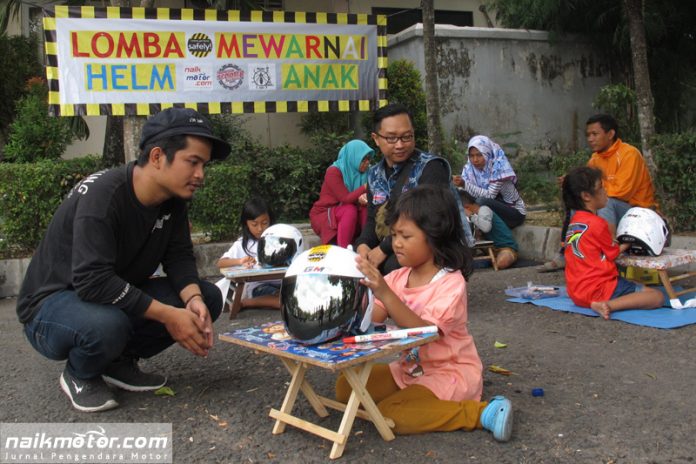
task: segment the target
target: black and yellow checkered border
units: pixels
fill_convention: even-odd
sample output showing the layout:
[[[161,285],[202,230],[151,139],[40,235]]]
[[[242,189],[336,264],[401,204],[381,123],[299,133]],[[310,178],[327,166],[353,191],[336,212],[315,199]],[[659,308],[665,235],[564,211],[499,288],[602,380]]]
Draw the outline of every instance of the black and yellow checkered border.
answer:
[[[48,101],[50,114],[56,116],[140,115],[145,117],[170,107],[188,107],[207,114],[232,113],[267,113],[359,111],[372,111],[387,104],[387,21],[384,15],[309,12],[255,11],[245,14],[235,10],[228,11],[158,8],[143,8],[75,6],[56,6],[44,10],[43,24],[45,37],[46,71],[49,89]],[[335,100],[263,101],[200,103],[164,103],[160,104],[140,103],[116,104],[59,104],[59,69],[57,54],[56,18],[127,19],[175,20],[246,22],[358,25],[377,25],[378,100]]]

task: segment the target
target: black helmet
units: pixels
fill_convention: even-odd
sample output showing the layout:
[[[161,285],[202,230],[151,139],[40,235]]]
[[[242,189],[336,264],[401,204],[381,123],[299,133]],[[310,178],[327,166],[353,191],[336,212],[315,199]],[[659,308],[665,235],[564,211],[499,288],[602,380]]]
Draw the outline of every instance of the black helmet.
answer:
[[[307,344],[323,343],[343,335],[361,333],[368,329],[371,321],[372,299],[372,292],[359,282],[364,276],[357,268],[355,262],[356,254],[352,251],[333,245],[322,245],[304,252],[295,259],[286,273],[281,286],[281,311],[287,332],[300,342]]]
[[[302,233],[296,228],[286,224],[276,224],[267,228],[262,234],[259,240],[257,248],[257,260],[262,266],[269,267],[282,267],[289,266],[295,256],[299,255],[305,248]]]

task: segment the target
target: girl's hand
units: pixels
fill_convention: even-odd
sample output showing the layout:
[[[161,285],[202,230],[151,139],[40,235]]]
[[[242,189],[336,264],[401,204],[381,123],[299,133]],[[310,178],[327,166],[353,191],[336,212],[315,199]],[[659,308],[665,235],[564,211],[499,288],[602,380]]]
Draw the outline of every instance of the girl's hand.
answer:
[[[358,201],[359,205],[364,206],[368,205],[367,204],[367,195],[368,194],[364,193],[358,197]]]
[[[253,267],[256,263],[256,259],[250,256],[245,256],[247,257],[241,258],[240,264],[248,268]]]
[[[372,290],[375,296],[381,300],[385,293],[386,292],[391,292],[391,290],[384,280],[381,274],[375,265],[373,265],[370,261],[359,256],[355,257],[357,267],[366,277],[365,279],[361,279],[360,282]]]

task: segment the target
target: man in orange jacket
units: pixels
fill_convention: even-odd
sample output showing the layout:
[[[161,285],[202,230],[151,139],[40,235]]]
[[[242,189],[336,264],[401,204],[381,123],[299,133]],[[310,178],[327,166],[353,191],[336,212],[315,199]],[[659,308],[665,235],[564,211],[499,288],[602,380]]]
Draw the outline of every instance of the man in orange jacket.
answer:
[[[639,150],[621,140],[618,136],[618,126],[616,121],[612,116],[605,114],[597,114],[587,120],[586,132],[588,144],[594,152],[588,162],[588,166],[600,169],[604,175],[603,185],[609,197],[609,201],[606,207],[598,210],[597,214],[608,222],[610,231],[615,235],[618,223],[628,209],[635,206],[656,209],[657,205],[655,200],[653,184],[646,164]]]
[[[612,116],[607,114],[597,114],[590,117],[586,123],[586,134],[588,145],[594,151],[587,165],[601,170],[604,175],[603,184],[609,198],[607,206],[597,211],[598,215],[606,220],[611,233],[615,237],[617,225],[629,208],[636,206],[657,209],[654,193],[654,187],[647,166],[639,150],[631,145],[623,142],[618,136],[618,124]],[[552,260],[537,268],[541,272],[546,272],[558,270],[565,268],[565,263],[562,246],[560,252]],[[566,234],[564,229],[561,238]]]

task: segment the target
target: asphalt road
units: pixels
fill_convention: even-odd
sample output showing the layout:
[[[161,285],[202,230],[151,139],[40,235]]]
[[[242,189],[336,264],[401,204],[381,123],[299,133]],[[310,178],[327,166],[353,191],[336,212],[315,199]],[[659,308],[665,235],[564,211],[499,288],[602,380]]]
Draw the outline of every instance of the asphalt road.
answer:
[[[470,328],[485,366],[498,365],[513,371],[511,376],[485,372],[484,397],[503,393],[513,401],[515,413],[513,437],[510,443],[499,444],[485,431],[441,433],[398,437],[389,443],[382,440],[371,423],[356,419],[342,462],[445,463],[673,463],[692,462],[696,453],[696,396],[694,390],[696,359],[696,325],[674,330],[660,330],[507,302],[503,290],[509,285],[516,287],[529,282],[551,284],[562,283],[562,274],[537,274],[532,267],[495,272],[478,270],[469,282]],[[25,340],[14,312],[15,299],[0,300],[0,373],[2,380],[0,422],[172,422],[174,434],[174,463],[247,462],[311,463],[328,461],[330,442],[290,427],[282,435],[272,435],[268,409],[280,406],[289,377],[279,360],[219,341],[207,359],[196,358],[177,346],[142,364],[147,369],[166,372],[175,397],[163,397],[148,393],[117,392],[121,408],[104,413],[86,414],[73,410],[57,383],[64,364],[42,358]],[[234,322],[224,316],[215,324],[218,333],[279,319],[279,313],[268,310],[244,311]],[[313,368],[307,376],[320,394],[331,395],[334,378],[329,372]],[[304,399],[298,401],[296,413],[311,420],[314,413]],[[334,412],[319,423],[334,430],[340,423],[340,415]],[[544,388],[544,397],[532,397],[532,388]],[[494,348],[495,341],[507,344],[506,348]]]

